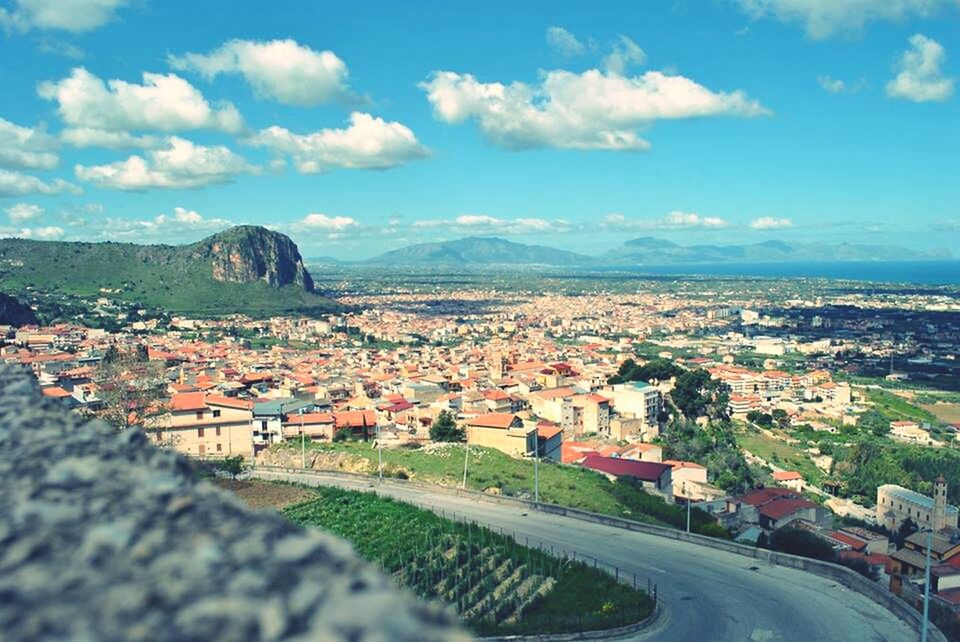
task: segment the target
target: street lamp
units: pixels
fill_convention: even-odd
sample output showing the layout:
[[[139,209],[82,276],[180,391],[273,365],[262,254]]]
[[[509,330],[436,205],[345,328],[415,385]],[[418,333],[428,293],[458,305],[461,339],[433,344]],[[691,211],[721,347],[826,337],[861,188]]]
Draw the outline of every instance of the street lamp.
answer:
[[[921,642],[927,642],[928,638],[929,618],[930,579],[931,571],[931,552],[933,536],[933,528],[927,530],[927,544],[925,570],[924,601],[923,608],[923,616],[921,634]]]

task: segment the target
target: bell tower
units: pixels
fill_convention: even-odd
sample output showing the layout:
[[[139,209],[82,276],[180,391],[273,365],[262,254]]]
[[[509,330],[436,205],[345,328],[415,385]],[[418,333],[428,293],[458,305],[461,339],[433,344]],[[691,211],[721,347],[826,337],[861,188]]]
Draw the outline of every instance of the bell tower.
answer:
[[[947,483],[942,474],[935,480],[934,489],[934,509],[932,519],[932,525],[934,532],[938,532],[946,527],[947,488]]]

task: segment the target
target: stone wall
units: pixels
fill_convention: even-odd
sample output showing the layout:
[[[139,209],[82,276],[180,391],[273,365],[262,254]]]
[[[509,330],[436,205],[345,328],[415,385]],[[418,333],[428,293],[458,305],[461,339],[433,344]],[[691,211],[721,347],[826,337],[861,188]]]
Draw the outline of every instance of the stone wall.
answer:
[[[457,627],[455,614],[441,607],[422,603],[399,589],[373,567],[358,559],[346,542],[318,532],[301,530],[273,512],[252,513],[231,496],[194,476],[187,461],[179,455],[152,447],[138,429],[119,432],[99,422],[87,422],[41,395],[31,374],[19,368],[0,364],[0,640],[69,640],[197,641],[220,640],[385,640],[438,641],[470,639]]]

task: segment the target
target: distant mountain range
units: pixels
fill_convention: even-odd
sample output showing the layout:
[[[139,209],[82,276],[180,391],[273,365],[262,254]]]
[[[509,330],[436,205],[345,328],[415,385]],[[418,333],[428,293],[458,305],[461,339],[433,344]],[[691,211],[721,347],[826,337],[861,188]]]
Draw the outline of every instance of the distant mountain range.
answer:
[[[186,314],[224,314],[239,313],[262,314],[333,309],[338,307],[334,302],[314,292],[313,281],[294,242],[288,236],[257,226],[237,226],[192,244],[179,246],[104,242],[100,243],[40,241],[20,239],[0,239],[0,289],[13,292],[30,286],[41,291],[116,298]]]
[[[418,244],[391,251],[365,261],[369,264],[398,265],[536,265],[561,266],[584,264],[593,261],[591,257],[540,245],[527,245],[493,237],[468,237],[459,240]]]
[[[620,246],[598,256],[590,256],[539,245],[529,245],[492,237],[470,237],[456,240],[412,245],[385,253],[362,262],[371,265],[444,266],[535,265],[565,267],[615,267],[742,263],[871,261],[948,259],[953,257],[948,250],[921,251],[892,246],[856,244],[789,243],[775,240],[743,245],[681,245],[662,239],[643,237],[626,241]]]

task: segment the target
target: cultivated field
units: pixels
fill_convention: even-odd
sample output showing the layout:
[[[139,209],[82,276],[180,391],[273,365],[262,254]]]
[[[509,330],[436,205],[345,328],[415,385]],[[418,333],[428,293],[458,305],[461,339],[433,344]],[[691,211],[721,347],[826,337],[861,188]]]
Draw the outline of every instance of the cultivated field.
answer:
[[[652,611],[652,600],[642,591],[615,580],[611,575],[580,562],[558,557],[519,544],[511,538],[482,527],[446,520],[431,512],[372,494],[322,487],[315,499],[283,509],[284,514],[295,523],[323,528],[352,542],[362,556],[381,565],[384,570],[421,597],[441,600],[454,606],[466,624],[478,634],[546,633],[613,628],[645,618]]]

